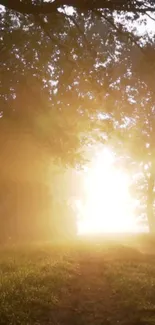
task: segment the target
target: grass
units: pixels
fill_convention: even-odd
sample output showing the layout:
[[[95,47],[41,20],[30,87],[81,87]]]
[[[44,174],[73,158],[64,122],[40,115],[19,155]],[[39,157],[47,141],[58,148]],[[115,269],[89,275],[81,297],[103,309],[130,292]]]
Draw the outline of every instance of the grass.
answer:
[[[0,325],[62,325],[118,325],[144,325],[155,324],[155,263],[154,246],[155,240],[152,241],[144,238],[122,238],[107,239],[95,238],[82,239],[77,242],[68,243],[25,246],[7,247],[0,249]]]

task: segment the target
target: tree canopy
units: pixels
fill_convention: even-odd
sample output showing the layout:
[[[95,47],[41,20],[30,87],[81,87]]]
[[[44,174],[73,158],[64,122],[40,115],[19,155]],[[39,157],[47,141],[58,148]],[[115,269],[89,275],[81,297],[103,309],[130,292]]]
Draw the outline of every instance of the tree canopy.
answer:
[[[28,14],[42,14],[53,13],[57,12],[58,8],[62,7],[63,6],[71,6],[77,9],[83,10],[108,9],[113,11],[114,10],[129,12],[136,12],[145,13],[149,11],[154,13],[154,2],[153,0],[145,1],[140,1],[124,0],[126,1],[120,0],[115,0],[117,1],[112,0],[108,1],[109,0],[98,0],[92,1],[84,0],[86,1],[76,0],[57,0],[53,2],[47,1],[49,2],[39,1],[41,2],[35,1],[30,1],[22,2],[18,0],[16,0],[13,2],[10,0],[1,0],[0,3],[7,8],[10,9],[14,10],[21,13]]]
[[[153,146],[154,132],[154,92],[153,85],[154,71],[154,34],[149,34],[147,30],[147,23],[154,20],[153,14],[155,10],[154,1],[111,1],[105,0],[87,1],[59,0],[51,1],[13,0],[0,0],[0,4],[4,7],[0,8],[0,56],[1,62],[0,99],[1,115],[0,124],[0,138],[2,151],[1,168],[1,174],[8,170],[8,164],[4,163],[9,156],[17,162],[15,170],[22,170],[24,165],[21,158],[22,148],[27,142],[26,160],[39,161],[41,152],[46,152],[47,156],[61,161],[65,164],[75,165],[81,161],[81,151],[86,145],[99,141],[104,143],[108,140],[120,153],[128,166],[141,166],[143,175],[140,179],[144,185],[137,185],[144,194],[141,198],[145,196],[145,202],[149,211],[147,215],[151,215],[154,201],[154,150]],[[32,163],[32,175],[41,168]],[[13,146],[15,150],[10,150],[13,136]],[[7,141],[8,147],[4,149],[4,142]],[[47,168],[47,160],[42,170]],[[39,148],[36,154],[33,148]]]

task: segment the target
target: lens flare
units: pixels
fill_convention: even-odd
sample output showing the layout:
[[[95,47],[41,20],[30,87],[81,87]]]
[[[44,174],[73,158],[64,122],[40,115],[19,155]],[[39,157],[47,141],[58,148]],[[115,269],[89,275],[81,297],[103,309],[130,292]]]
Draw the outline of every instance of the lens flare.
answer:
[[[114,167],[115,157],[110,150],[106,149],[98,154],[96,158],[89,168],[87,168],[84,178],[85,195],[85,199],[83,203],[79,200],[77,205],[79,214],[78,226],[79,234],[90,233],[96,233],[107,232],[111,233],[132,232],[137,231],[136,219],[134,215],[134,211],[135,203],[129,192],[130,180],[129,175],[122,170]]]

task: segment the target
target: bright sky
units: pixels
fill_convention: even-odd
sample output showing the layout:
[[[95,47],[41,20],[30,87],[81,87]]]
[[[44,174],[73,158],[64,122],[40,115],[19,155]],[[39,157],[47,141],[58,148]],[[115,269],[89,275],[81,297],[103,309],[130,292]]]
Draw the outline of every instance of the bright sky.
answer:
[[[126,23],[124,14],[118,16],[117,14],[116,17],[116,21],[122,23],[123,23],[124,26],[126,26],[127,30],[135,35],[139,36],[140,37],[146,38],[146,42],[148,39],[148,37],[151,38],[155,36],[155,13],[149,13],[151,14],[141,16],[137,19],[133,21],[134,20],[128,20],[127,25]],[[132,14],[131,15],[132,17]]]

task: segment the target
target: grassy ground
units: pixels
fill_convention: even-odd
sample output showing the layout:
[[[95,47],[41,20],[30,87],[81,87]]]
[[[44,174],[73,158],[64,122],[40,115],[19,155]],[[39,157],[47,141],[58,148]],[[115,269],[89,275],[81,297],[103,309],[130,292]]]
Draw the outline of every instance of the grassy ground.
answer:
[[[52,244],[5,248],[0,248],[0,324],[45,325],[118,325],[144,325],[155,324],[155,261],[154,248],[155,242],[144,238],[132,238],[90,239],[82,239],[78,242],[53,245]]]

